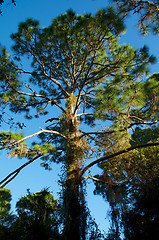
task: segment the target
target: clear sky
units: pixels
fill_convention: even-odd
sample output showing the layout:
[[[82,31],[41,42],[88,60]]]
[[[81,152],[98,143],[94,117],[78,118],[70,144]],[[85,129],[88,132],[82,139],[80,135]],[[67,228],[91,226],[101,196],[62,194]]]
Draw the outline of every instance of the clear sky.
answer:
[[[73,9],[76,13],[81,14],[88,12],[95,13],[97,9],[106,7],[109,1],[105,0],[35,0],[17,0],[17,6],[10,5],[6,6],[4,3],[2,10],[3,14],[0,18],[0,41],[1,45],[6,46],[9,51],[11,52],[10,48],[12,44],[10,37],[11,33],[16,32],[19,22],[26,20],[26,18],[30,17],[40,21],[40,25],[43,27],[50,25],[53,18],[65,12],[69,9]],[[53,170],[49,172],[43,169],[37,161],[23,170],[17,177],[17,178],[7,185],[7,188],[11,189],[12,193],[12,202],[13,210],[17,200],[26,194],[26,189],[30,189],[31,192],[36,192],[45,187],[49,187],[55,198],[58,197],[57,191],[59,191],[57,182],[60,166],[53,165]],[[129,43],[135,47],[139,48],[145,44],[149,46],[151,55],[152,54],[159,58],[158,37],[150,35],[146,37],[141,36],[135,27],[136,21],[134,16],[133,16],[127,20],[127,33],[121,37],[121,43]],[[88,184],[88,205],[100,228],[107,231],[108,223],[105,219],[107,211],[107,203],[99,196],[93,196],[93,184]],[[12,171],[24,163],[24,160],[8,158],[6,152],[0,153],[0,180],[2,179]],[[39,131],[40,123],[38,118],[32,122],[27,122],[28,127],[24,130],[24,134],[27,135]],[[151,68],[153,73],[158,71],[158,63]],[[20,115],[16,114],[16,118],[20,120]]]

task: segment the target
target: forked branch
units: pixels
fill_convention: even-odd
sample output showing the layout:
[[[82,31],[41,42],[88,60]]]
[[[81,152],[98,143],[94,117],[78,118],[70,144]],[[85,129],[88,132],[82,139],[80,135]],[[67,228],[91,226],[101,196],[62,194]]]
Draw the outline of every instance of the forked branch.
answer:
[[[10,182],[19,174],[21,170],[30,164],[43,155],[42,153],[40,154],[39,154],[29,161],[24,164],[20,167],[16,169],[16,170],[12,172],[0,182],[0,188],[3,188],[4,187]]]

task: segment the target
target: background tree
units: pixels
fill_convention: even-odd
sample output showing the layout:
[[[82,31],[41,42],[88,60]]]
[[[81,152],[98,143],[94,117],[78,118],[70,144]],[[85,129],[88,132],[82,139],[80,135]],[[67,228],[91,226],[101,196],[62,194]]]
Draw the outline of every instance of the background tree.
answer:
[[[142,33],[146,34],[151,30],[153,33],[158,34],[159,24],[159,16],[158,18],[159,12],[159,1],[157,0],[148,1],[140,0],[142,1],[136,0],[132,0],[128,1],[124,0],[113,0],[117,5],[119,9],[119,10],[123,15],[124,16],[130,15],[131,13],[135,14],[136,12],[139,16],[138,26]]]
[[[9,189],[1,188],[0,191],[0,238],[5,240],[6,238],[7,240],[9,235],[8,235],[10,227],[14,220],[14,215],[10,212],[11,206],[11,202],[10,204],[11,198],[11,191]]]
[[[0,220],[4,219],[2,218],[4,217],[9,213],[11,206],[10,202],[11,200],[11,193],[9,189],[1,188],[0,191]]]
[[[17,214],[17,219],[14,226],[13,227],[18,230],[19,238],[20,240],[22,235],[24,240],[29,238],[32,239],[60,239],[59,228],[60,225],[59,220],[60,219],[58,205],[57,206],[57,201],[54,199],[52,194],[46,189],[45,189],[40,192],[34,193],[36,194],[30,194],[32,193],[28,192],[27,196],[23,197],[17,202],[16,207],[18,215]]]
[[[126,210],[123,214],[123,218],[122,221],[124,229],[125,239],[146,239],[155,238],[159,233],[158,229],[159,219],[159,211],[158,202],[159,198],[158,193],[158,182],[159,184],[158,178],[156,178],[146,182],[138,191],[134,196],[133,202],[134,202],[131,207]]]
[[[137,50],[128,45],[119,45],[118,40],[120,35],[124,30],[123,22],[119,14],[116,14],[112,8],[99,10],[95,15],[87,14],[80,16],[71,11],[54,19],[50,27],[40,29],[39,22],[31,19],[19,24],[17,33],[11,35],[14,42],[13,50],[15,55],[12,59],[3,47],[0,55],[1,93],[1,104],[8,107],[11,112],[24,114],[27,119],[37,118],[42,115],[46,116],[44,127],[37,132],[25,137],[20,133],[1,133],[1,149],[9,149],[10,155],[30,159],[26,165],[40,158],[44,167],[49,170],[51,162],[61,164],[63,171],[61,179],[62,190],[63,236],[67,239],[73,238],[77,240],[85,239],[88,231],[87,208],[84,196],[85,184],[86,179],[92,179],[91,175],[86,175],[87,170],[97,164],[137,148],[159,145],[159,142],[151,142],[126,148],[120,151],[116,148],[113,154],[111,143],[115,147],[114,135],[121,137],[127,135],[127,131],[133,127],[143,125],[154,125],[158,119],[158,96],[157,87],[158,75],[154,75],[150,78],[146,79],[149,64],[155,61],[154,56],[149,56],[147,47]],[[102,142],[96,136],[104,137],[110,139],[110,148],[105,151],[99,151],[99,143],[102,149]],[[3,180],[3,186],[11,179],[19,173],[19,168]],[[38,135],[39,139],[31,144],[26,144],[25,140]],[[32,67],[24,68],[22,63],[27,58]],[[99,130],[99,120],[103,121],[103,129]],[[89,125],[90,132],[84,125]]]
[[[42,191],[32,194],[28,191],[28,194],[24,197],[23,197],[17,202],[16,207],[17,213],[9,224],[3,218],[2,223],[5,227],[1,233],[0,233],[3,240],[8,239],[12,240],[17,239],[35,239],[33,240],[40,239],[61,239],[59,232],[60,224],[59,207],[56,200],[54,199],[52,194],[46,189],[42,190]],[[9,211],[8,214],[9,216]]]
[[[110,203],[111,209],[112,231],[114,232],[114,239],[119,239],[118,236],[123,227],[124,229],[125,239],[149,239],[152,235],[152,231],[155,237],[158,233],[158,195],[158,179],[159,163],[158,161],[159,147],[153,147],[144,149],[146,148],[137,149],[131,152],[110,160],[109,162],[100,164],[100,166],[103,170],[102,176],[94,176],[100,180],[100,182],[96,183],[96,189],[95,194],[101,194]],[[115,136],[113,141],[117,141],[117,146],[115,146],[120,148],[123,143],[134,145],[152,141],[158,140],[158,133],[159,129],[157,125],[153,128],[136,128],[135,132],[131,135],[131,139],[128,143],[126,138],[120,139]]]

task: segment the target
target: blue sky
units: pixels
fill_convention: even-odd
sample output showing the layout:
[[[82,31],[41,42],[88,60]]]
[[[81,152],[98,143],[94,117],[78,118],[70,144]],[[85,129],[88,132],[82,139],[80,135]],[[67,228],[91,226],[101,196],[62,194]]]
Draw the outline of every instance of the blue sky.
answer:
[[[6,6],[4,3],[2,10],[3,14],[0,18],[0,43],[4,46],[11,52],[11,46],[12,42],[10,38],[11,33],[16,32],[19,22],[23,21],[27,18],[30,17],[40,21],[40,25],[43,27],[50,25],[53,18],[65,12],[69,9],[73,9],[76,13],[81,14],[88,12],[95,13],[97,9],[105,7],[109,1],[103,0],[38,0],[17,0],[17,5],[16,7],[12,5]],[[33,163],[21,172],[17,177],[17,178],[7,185],[7,188],[11,189],[12,193],[12,202],[13,210],[17,200],[26,194],[26,189],[30,189],[31,192],[36,192],[45,187],[49,187],[55,198],[58,197],[57,193],[59,190],[57,182],[59,178],[59,173],[60,166],[53,165],[53,170],[49,172],[43,169],[37,161]],[[136,20],[134,15],[127,20],[127,33],[121,37],[121,43],[129,43],[133,46],[139,48],[145,44],[149,46],[151,55],[152,54],[159,58],[158,37],[150,35],[146,37],[141,36],[135,26]],[[108,223],[105,219],[108,205],[100,196],[94,196],[92,192],[93,190],[93,184],[88,184],[88,205],[100,228],[107,231]],[[2,179],[12,171],[24,163],[24,160],[9,158],[8,159],[6,151],[0,154],[0,162],[1,166],[0,171],[0,180]],[[27,122],[27,127],[24,131],[24,134],[27,135],[39,131],[40,123],[38,119],[31,122]],[[158,72],[158,62],[151,68],[151,72]],[[16,119],[20,120],[21,116],[17,114]],[[8,130],[6,126],[4,130]]]

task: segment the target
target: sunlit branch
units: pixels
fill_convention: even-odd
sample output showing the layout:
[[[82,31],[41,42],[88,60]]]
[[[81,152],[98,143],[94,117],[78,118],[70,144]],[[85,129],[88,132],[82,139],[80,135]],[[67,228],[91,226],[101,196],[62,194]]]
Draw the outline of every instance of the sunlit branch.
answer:
[[[21,170],[30,164],[43,155],[44,154],[39,154],[32,159],[24,164],[20,167],[16,169],[16,170],[11,173],[0,182],[0,188],[3,188],[4,187],[10,182],[19,174]]]
[[[89,84],[88,83],[87,79],[88,81],[88,78],[87,78],[94,64],[94,61],[96,56],[96,52],[95,50],[93,57],[92,57],[90,65],[85,75],[85,85]]]
[[[86,179],[90,179],[94,181],[103,183],[111,185],[109,184],[114,185],[116,185],[114,186],[118,185],[128,182],[128,180],[127,179],[121,182],[113,182],[112,180],[110,184],[110,181],[104,181],[104,180],[89,176],[86,176],[82,177],[82,180]]]
[[[12,143],[6,146],[1,147],[0,150],[4,150],[3,149],[11,147],[20,143],[21,142],[23,142],[25,140],[40,134],[43,133],[43,130],[41,130],[33,134],[27,136],[17,141],[15,141]]]
[[[93,113],[81,113],[76,115],[77,117],[84,116],[93,116],[95,114]]]
[[[34,91],[34,96],[39,97],[48,98],[46,96],[40,95],[38,96],[35,92],[34,90],[27,86],[29,85],[25,84],[25,86],[31,90],[33,93]],[[15,67],[15,69],[16,69],[23,72],[24,73],[32,75],[34,74],[31,72],[26,71],[23,69]],[[67,79],[64,79],[61,74],[60,75],[62,78],[62,79],[67,85],[69,88],[68,81],[65,80]],[[52,82],[53,78],[47,74],[45,73],[47,72],[44,73],[46,77],[50,79]],[[64,90],[62,87],[62,92]],[[57,81],[56,83],[56,85],[58,81],[56,80]],[[61,85],[59,82],[60,86],[61,86]],[[39,63],[40,65],[40,62]],[[23,94],[24,96],[24,93]]]
[[[135,12],[138,12],[145,7],[145,5],[155,8],[155,10],[159,11],[159,7],[156,5],[158,4],[156,4],[151,1],[137,1],[135,6],[135,3],[134,5],[134,9],[132,9],[137,11]],[[141,8],[138,10],[136,10],[137,7]]]
[[[53,106],[53,104],[56,105],[59,109],[63,110],[61,111],[65,113],[66,112],[64,108],[62,107],[60,106],[62,105],[60,105],[55,101],[53,100],[51,101]]]
[[[50,133],[61,136],[62,137],[65,139],[66,139],[66,137],[58,132],[56,131],[51,130],[47,130],[41,129],[41,130],[33,134],[27,136],[17,141],[15,141],[12,143],[6,146],[1,147],[0,150],[4,150],[3,149],[11,147],[20,143],[21,142],[22,142],[27,139],[35,136],[45,132],[48,133]]]
[[[148,125],[152,125],[157,123],[157,120],[156,120],[153,122],[147,122],[144,120],[136,116],[132,115],[128,116],[133,119],[135,119],[140,122],[140,124]],[[136,124],[138,124],[137,122]]]
[[[91,180],[99,182],[107,183],[109,182],[106,182],[100,179],[93,177],[89,176],[85,176],[81,178],[83,179],[81,180],[86,179],[91,179]]]
[[[66,91],[58,81],[50,76],[45,72],[43,72],[45,76],[57,85],[66,95],[67,96],[69,96],[68,92]]]
[[[78,68],[79,68],[75,75],[76,79],[79,79],[80,76],[83,72],[86,62],[87,56],[88,58],[88,53],[87,53],[84,58],[82,62],[79,66]],[[78,76],[77,77],[77,75],[78,75]]]
[[[76,104],[74,111],[74,115],[75,114],[80,104],[80,98],[82,94],[82,92],[85,86],[85,80],[80,87],[79,92],[77,97]]]
[[[65,136],[62,134],[56,131],[50,130],[46,130],[41,128],[42,130],[42,132],[55,134],[56,135],[60,136],[65,139],[67,139],[66,136]]]
[[[92,162],[85,167],[81,172],[81,176],[90,168],[95,165],[100,163],[109,159],[120,155],[133,150],[135,149],[149,147],[154,146],[158,146],[159,144],[159,142],[154,142],[156,143],[151,142],[153,143],[148,143],[135,146],[130,147],[123,150],[117,152],[113,154],[104,156]]]

